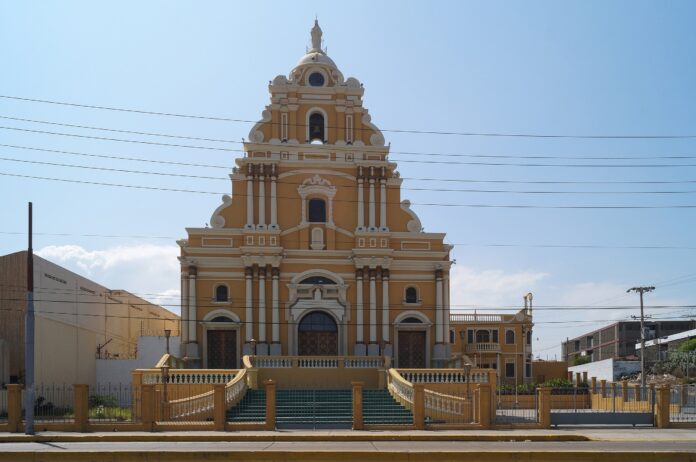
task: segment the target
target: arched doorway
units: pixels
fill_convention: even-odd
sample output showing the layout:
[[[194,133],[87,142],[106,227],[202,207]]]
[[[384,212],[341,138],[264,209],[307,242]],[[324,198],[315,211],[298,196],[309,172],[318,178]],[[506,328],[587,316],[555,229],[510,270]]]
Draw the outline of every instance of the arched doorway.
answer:
[[[427,344],[428,346],[428,329],[429,325],[422,320],[419,316],[406,313],[397,322],[397,335],[396,339],[397,345],[397,365],[401,368],[423,368],[427,367],[428,361]]]
[[[335,320],[329,315],[320,311],[314,311],[304,316],[298,326],[298,355],[338,355],[338,329]]]
[[[233,320],[225,316],[217,316],[207,322],[216,327],[206,331],[207,341],[207,367],[210,369],[233,369],[237,367],[237,329],[227,329],[222,327],[233,323]],[[214,325],[218,324],[220,328]]]

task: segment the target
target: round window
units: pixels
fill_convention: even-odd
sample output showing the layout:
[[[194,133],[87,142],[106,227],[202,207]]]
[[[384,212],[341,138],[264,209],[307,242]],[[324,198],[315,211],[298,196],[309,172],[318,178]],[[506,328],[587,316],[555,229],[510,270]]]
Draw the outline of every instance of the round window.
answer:
[[[318,72],[313,72],[315,73],[310,74],[308,81],[311,86],[319,87],[324,85],[325,80],[323,75],[322,74]]]

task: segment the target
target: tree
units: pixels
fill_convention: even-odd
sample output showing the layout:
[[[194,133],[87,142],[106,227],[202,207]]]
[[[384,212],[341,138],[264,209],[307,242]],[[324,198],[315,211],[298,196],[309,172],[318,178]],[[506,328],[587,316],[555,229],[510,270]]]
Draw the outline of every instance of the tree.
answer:
[[[680,344],[678,350],[682,352],[696,351],[696,338],[692,338]]]
[[[572,358],[571,362],[571,366],[575,366],[585,364],[591,362],[591,357],[589,356],[583,356],[577,355]]]

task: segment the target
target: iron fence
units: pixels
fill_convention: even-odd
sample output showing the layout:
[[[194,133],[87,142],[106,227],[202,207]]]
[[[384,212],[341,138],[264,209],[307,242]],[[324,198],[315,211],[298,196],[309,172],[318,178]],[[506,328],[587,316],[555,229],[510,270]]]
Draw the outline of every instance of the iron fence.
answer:
[[[507,424],[538,423],[538,398],[537,393],[526,394],[516,393],[504,394],[506,393],[500,393],[496,395],[496,405],[495,424]]]
[[[72,385],[42,384],[34,386],[34,417],[36,421],[59,422],[70,422],[74,421],[74,389]],[[24,391],[22,397],[24,405]]]
[[[687,384],[683,385],[672,385],[670,392],[670,422],[696,422],[696,384]]]
[[[88,408],[88,416],[90,421],[95,422],[134,422],[138,420],[139,416],[141,394],[139,386],[134,386],[130,384],[108,384],[97,384],[89,387]]]

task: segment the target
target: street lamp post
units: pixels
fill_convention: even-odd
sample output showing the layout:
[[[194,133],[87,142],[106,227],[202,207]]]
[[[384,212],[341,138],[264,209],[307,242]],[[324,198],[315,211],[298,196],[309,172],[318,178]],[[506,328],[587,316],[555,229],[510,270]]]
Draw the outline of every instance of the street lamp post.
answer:
[[[640,358],[641,362],[641,388],[645,388],[646,384],[645,373],[645,341],[644,318],[644,313],[643,294],[647,292],[651,292],[655,290],[656,287],[650,286],[648,287],[634,287],[627,290],[627,293],[634,292],[639,293],[640,297],[640,314],[641,354]]]

